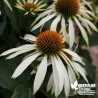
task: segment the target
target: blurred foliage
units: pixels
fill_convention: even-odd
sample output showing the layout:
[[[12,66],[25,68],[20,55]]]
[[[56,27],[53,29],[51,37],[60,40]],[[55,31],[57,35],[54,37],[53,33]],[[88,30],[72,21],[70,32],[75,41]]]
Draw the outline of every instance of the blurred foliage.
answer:
[[[52,96],[50,92],[46,92],[46,88],[47,81],[49,77],[46,78],[45,81],[46,83],[44,83],[37,94],[35,95],[32,94],[33,83],[34,75],[31,75],[30,77],[31,68],[32,67],[30,67],[24,71],[24,73],[16,79],[11,79],[11,76],[15,69],[21,61],[23,57],[24,56],[19,56],[11,60],[5,60],[5,58],[0,58],[0,98],[55,98],[53,94]],[[12,10],[10,9],[9,8],[4,1],[5,0],[0,0],[0,8],[1,12],[0,19],[0,53],[4,51],[13,47],[15,47],[26,43],[25,41],[21,41],[23,40],[19,38],[22,36],[23,36],[28,33],[31,33],[34,35],[38,35],[39,33],[39,31],[37,30],[32,33],[33,32],[30,32],[30,26],[31,24],[35,19],[38,15],[40,13],[38,13],[34,16],[33,16],[30,14],[25,16],[24,13],[16,8],[15,7],[16,0],[8,0],[8,1],[12,8]],[[86,64],[85,69],[86,69],[88,74],[88,78],[91,83],[94,83],[95,79],[95,68],[92,66],[90,57],[88,52],[83,50],[82,51],[80,46],[77,51],[83,58]],[[98,36],[97,34],[93,34],[90,38],[90,46],[94,45],[98,45]],[[68,98],[98,98],[98,96],[97,95],[93,96],[81,96],[75,95],[77,96],[72,96]],[[45,0],[45,1],[49,6],[53,1],[51,0]],[[65,96],[62,91],[62,94],[57,98],[65,98]],[[43,30],[48,29],[49,22],[48,25],[47,23],[43,29]],[[93,0],[93,1],[96,5],[98,2],[98,0]],[[81,46],[85,43],[82,41],[80,41],[80,44]],[[96,23],[97,28],[98,27],[98,23]],[[46,73],[49,75],[47,76],[50,76],[50,73]],[[82,77],[80,80],[81,81],[83,81]],[[50,69],[51,71],[51,68]]]

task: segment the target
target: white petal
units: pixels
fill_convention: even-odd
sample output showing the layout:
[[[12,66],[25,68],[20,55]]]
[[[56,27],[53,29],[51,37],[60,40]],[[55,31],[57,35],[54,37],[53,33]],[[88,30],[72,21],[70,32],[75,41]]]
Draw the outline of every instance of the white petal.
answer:
[[[34,1],[35,0],[30,0],[30,3],[33,3]]]
[[[59,75],[60,75],[60,90],[58,94],[58,96],[61,92],[63,88],[63,85],[64,85],[64,79],[66,79],[64,78],[65,71],[64,71],[64,65],[58,56],[54,57],[55,58],[55,61],[57,64],[56,65],[58,66],[58,69],[59,69]],[[61,66],[59,66],[60,64]],[[57,58],[56,58],[57,57]]]
[[[50,30],[58,31],[57,30],[57,26],[60,20],[61,16],[57,16],[53,21],[51,25]]]
[[[24,15],[30,14],[28,13],[30,12],[25,12],[25,14]]]
[[[4,0],[5,4],[9,7],[11,11],[13,11],[11,6],[8,1],[9,0]]]
[[[57,98],[58,94],[60,87],[60,77],[59,72],[58,65],[56,65],[55,58],[51,56],[52,63],[53,71],[54,84],[55,88],[55,95]]]
[[[19,1],[21,0],[17,0],[18,3],[22,6],[23,6],[21,2]]]
[[[25,9],[21,6],[18,4],[17,3],[15,7],[24,11]]]
[[[98,30],[93,23],[92,23],[88,20],[84,18],[83,18],[79,15],[78,14],[79,19],[86,25],[89,25],[94,31],[98,32]],[[89,29],[88,28],[88,30],[89,30]]]
[[[69,43],[69,40],[68,35],[66,29],[66,24],[65,26],[66,23],[64,17],[62,17],[61,22],[61,27],[64,38],[64,41],[66,41],[66,43]]]
[[[32,74],[35,74],[37,72],[39,65],[35,65],[37,66],[36,69],[34,69],[31,71],[31,73],[30,73],[32,75]],[[41,60],[42,61],[42,60]],[[36,70],[37,69],[37,70]]]
[[[53,10],[54,6],[54,3],[52,3],[46,10],[52,9],[54,12],[54,8]]]
[[[7,57],[6,59],[11,59],[19,55],[28,52],[34,49],[33,48],[28,50],[22,50],[15,53],[14,53]],[[34,48],[35,49],[35,48]]]
[[[71,18],[69,18],[69,31],[70,41],[69,44],[71,49],[73,45],[75,40],[75,35],[74,26],[73,22]]]
[[[91,2],[89,2],[85,0],[82,2],[84,2],[84,6],[85,4],[88,8],[89,7],[90,10],[93,11],[93,9],[91,5]]]
[[[86,77],[86,73],[87,74],[84,68],[79,65],[78,63],[74,62],[73,65],[77,70],[83,77],[86,81],[87,83],[88,81]]]
[[[86,22],[94,31],[98,32],[98,30],[95,25],[88,20],[84,18],[83,17],[85,23]]]
[[[32,0],[27,0],[28,3],[32,2],[30,1]]]
[[[16,69],[12,76],[12,78],[15,78],[19,76],[31,63],[40,55],[41,55],[41,53],[37,53],[29,57],[22,61],[22,62]]]
[[[36,51],[34,52],[29,54],[24,57],[23,60],[24,60],[29,57],[39,52],[40,51]]]
[[[64,86],[66,97],[68,97],[70,92],[70,85],[69,81],[70,83],[68,75],[66,68],[65,68],[63,63],[59,57],[57,57],[59,62],[62,69],[61,71],[63,72],[61,72],[63,76],[62,79],[63,77],[62,82],[63,85],[61,86],[65,85]],[[63,83],[63,81],[64,81],[64,82]],[[63,90],[63,87],[62,88]]]
[[[84,24],[86,28],[90,35],[91,35],[91,31],[90,28],[86,22],[84,22],[83,18],[79,15],[77,15],[82,23]]]
[[[34,47],[34,45],[28,44],[27,45],[23,45],[17,48],[13,48],[6,51],[1,54],[0,56],[4,56],[9,54],[15,52],[27,49],[31,49],[30,48]]]
[[[34,84],[34,92],[33,93],[35,94],[37,92],[41,85],[44,80],[47,70],[47,55],[45,55],[43,59],[38,68],[38,70],[35,77]]]
[[[75,79],[75,74],[72,73],[74,73],[70,67],[68,65],[68,71],[70,82],[70,84],[73,84],[75,82],[76,78]]]
[[[73,66],[74,61],[71,61],[64,53],[61,54],[64,56],[63,58],[66,58],[64,59],[66,62],[68,61],[69,63],[68,65],[69,65],[70,69],[72,69],[72,71],[74,70],[73,74],[74,74],[74,71],[76,75],[78,76],[78,78],[80,77],[79,73],[78,72],[75,67]],[[74,75],[76,79],[76,76]],[[73,67],[71,68],[71,67]],[[66,60],[67,60],[67,61]]]
[[[32,26],[40,19],[51,12],[52,12],[52,9],[48,10],[47,10],[38,16],[32,24],[31,26]]]
[[[46,5],[47,4],[43,4],[39,6],[33,11],[37,11],[42,10],[40,9],[46,6]],[[45,9],[44,8],[44,10],[45,10]]]
[[[85,10],[86,13],[90,15],[96,19],[96,17],[94,13],[88,10]]]
[[[78,76],[77,70],[75,70],[75,68],[73,67],[73,62],[69,60],[69,58],[64,53],[61,53],[62,58],[65,60],[66,63],[67,63],[67,65],[69,66],[71,71],[72,71],[72,73],[75,79],[76,79],[76,75]],[[76,75],[75,75],[76,72]],[[74,72],[74,71],[76,71]],[[72,69],[73,68],[73,69]],[[73,70],[74,70],[74,71]]]
[[[28,34],[26,34],[23,39],[26,40],[35,41],[36,39],[36,37],[32,35]]]
[[[54,92],[55,94],[55,84],[53,84],[53,85],[51,92],[51,96]],[[54,83],[54,80],[53,82]]]
[[[48,82],[47,89],[47,91],[50,91],[53,86],[54,82],[53,84],[53,75],[52,73]]]
[[[73,57],[72,59],[81,63],[84,64],[84,63],[79,55],[72,51],[68,49],[62,49]]]
[[[80,30],[85,41],[88,46],[89,44],[89,42],[88,37],[85,30],[75,16],[74,19],[78,26]],[[84,22],[85,22],[85,21],[84,20]]]
[[[89,14],[91,16],[95,18],[96,18],[95,14],[90,11],[81,9],[81,11],[80,9],[81,13]]]
[[[85,26],[89,34],[91,35],[92,33],[89,26],[85,23]]]
[[[56,14],[57,13],[47,16],[44,18],[36,25],[31,29],[31,31],[35,30],[45,23],[49,20],[53,18]]]
[[[37,3],[37,6],[40,6],[43,2],[44,0],[40,1]]]
[[[88,14],[83,11],[80,10],[80,14],[85,18],[91,20],[93,19],[88,15]]]
[[[31,75],[36,73],[35,69],[34,71],[33,69],[31,73],[30,72]]]

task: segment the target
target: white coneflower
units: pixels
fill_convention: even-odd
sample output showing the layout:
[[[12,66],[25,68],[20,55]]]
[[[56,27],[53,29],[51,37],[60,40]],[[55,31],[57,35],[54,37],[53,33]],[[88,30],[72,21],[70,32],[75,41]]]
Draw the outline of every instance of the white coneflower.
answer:
[[[35,30],[51,19],[54,19],[51,24],[50,29],[50,30],[54,30],[57,31],[58,25],[60,25],[59,28],[60,28],[60,32],[62,32],[64,37],[64,40],[70,45],[70,49],[72,47],[75,39],[75,31],[74,24],[76,23],[78,26],[84,39],[88,46],[89,42],[88,41],[88,37],[86,31],[87,30],[91,35],[91,31],[90,28],[91,28],[95,31],[97,31],[97,29],[93,23],[89,21],[92,20],[92,17],[95,18],[95,15],[84,6],[83,7],[84,3],[81,4],[79,0],[54,0],[53,4],[48,7],[45,12],[41,13],[36,19],[32,25],[31,27],[32,27],[31,31]],[[34,24],[40,19],[41,19],[35,26]]]
[[[25,11],[25,15],[28,15],[26,14],[30,13],[34,15],[35,15],[35,12],[40,11],[42,11],[46,9],[42,9],[46,6],[46,4],[42,4],[43,2],[43,0],[42,1],[34,0],[26,0],[28,1],[24,0],[17,0],[16,6],[17,8],[22,10]]]
[[[32,51],[31,52],[31,53],[27,55],[23,61],[21,63],[16,69],[13,75],[12,74],[12,78],[15,78],[19,76],[33,61],[39,58],[41,58],[41,63],[37,66],[37,70],[35,78],[34,83],[33,93],[35,94],[38,90],[42,84],[46,75],[47,69],[48,66],[52,66],[52,74],[49,80],[47,88],[48,92],[51,88],[52,89],[52,93],[55,93],[55,96],[58,96],[62,91],[64,87],[64,89],[65,93],[68,98],[70,91],[70,87],[71,83],[74,83],[75,79],[76,81],[78,76],[78,79],[81,74],[86,81],[87,81],[86,74],[86,72],[84,68],[80,66],[82,65],[78,64],[81,63],[84,64],[80,57],[76,53],[71,51],[72,50],[66,49],[64,47],[64,43],[62,38],[60,34],[54,31],[46,30],[48,31],[43,32],[36,38],[35,36],[27,34],[25,35],[24,39],[32,43],[30,44],[24,45],[17,48],[11,49],[1,54],[1,56],[4,56],[10,54],[7,58],[8,59],[14,58],[15,57],[19,55],[24,53]],[[78,61],[79,63],[77,63]]]

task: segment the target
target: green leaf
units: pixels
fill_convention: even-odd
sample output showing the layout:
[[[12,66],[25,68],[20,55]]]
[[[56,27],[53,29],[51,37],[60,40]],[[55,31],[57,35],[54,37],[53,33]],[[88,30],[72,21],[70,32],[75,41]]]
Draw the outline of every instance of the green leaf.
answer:
[[[91,59],[89,53],[88,52],[84,50],[80,50],[79,54],[83,59],[84,63],[85,61],[85,66],[82,66],[86,69],[87,73],[87,75],[93,82],[95,79],[95,71],[94,67],[91,63]]]
[[[4,30],[6,26],[6,22],[2,22],[1,24],[0,22],[0,37],[4,31]]]
[[[18,29],[17,21],[15,17],[15,10],[13,10],[9,9],[9,5],[8,7],[5,2],[3,2],[5,11],[7,16],[8,16],[11,21],[12,26],[15,31],[19,30]]]
[[[25,72],[20,75],[22,76],[20,76],[16,79],[11,79],[11,77],[16,68],[22,60],[20,57],[14,59],[8,60],[2,58],[0,61],[0,86],[3,88],[5,88],[11,91],[13,91],[20,83],[24,83],[26,81],[30,79],[30,75],[28,71],[29,70],[23,71]]]
[[[87,72],[87,76],[91,79],[92,79],[93,82],[95,79],[96,74],[95,76],[95,70],[92,64],[90,63],[86,60],[85,61],[85,65],[86,63],[85,68]]]
[[[10,90],[4,89],[2,88],[1,94],[2,92],[3,97],[0,98],[11,98],[12,94],[12,92],[8,91]]]
[[[90,46],[98,45],[98,33],[95,34],[91,36],[90,35],[89,41],[90,39]]]
[[[35,98],[33,94],[32,93],[31,87],[32,87],[30,82],[29,81],[25,83],[20,85],[16,88],[12,97],[15,98]]]

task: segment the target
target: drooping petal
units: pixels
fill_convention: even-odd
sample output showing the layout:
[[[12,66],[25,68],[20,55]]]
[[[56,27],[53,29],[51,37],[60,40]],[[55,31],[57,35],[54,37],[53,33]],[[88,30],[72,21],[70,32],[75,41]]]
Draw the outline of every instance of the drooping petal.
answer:
[[[66,29],[65,21],[64,17],[62,17],[61,22],[61,29],[64,37],[64,41],[66,41],[66,43],[69,43],[69,40],[68,35]]]
[[[56,65],[58,66],[60,78],[60,93],[59,91],[58,96],[61,92],[62,91],[65,79],[64,76],[65,73],[63,67],[64,69],[64,66],[62,62],[58,56],[55,56],[57,57],[53,57],[55,58],[55,62],[58,63]],[[62,66],[59,66],[60,65]]]
[[[54,92],[55,94],[55,84],[53,84],[53,85],[51,92],[51,96]],[[54,83],[54,80],[53,82]]]
[[[45,55],[42,61],[39,66],[35,77],[34,84],[34,88],[33,91],[34,89],[33,93],[35,94],[40,87],[42,83],[44,80],[47,70],[47,55]]]
[[[74,79],[76,79],[76,75],[78,76],[79,78],[79,75],[76,69],[72,66],[73,64],[72,60],[71,62],[70,59],[63,53],[61,53],[62,58],[64,59],[66,63],[69,67],[74,77]],[[75,72],[76,74],[75,76]]]
[[[76,61],[80,62],[80,63],[84,64],[84,63],[79,55],[72,51],[68,49],[63,49],[64,51],[71,55],[73,60]]]
[[[93,9],[91,5],[91,2],[89,2],[85,0],[83,0],[84,5],[86,5],[93,13]]]
[[[47,91],[50,91],[52,88],[54,84],[53,79],[53,73],[52,73],[48,82],[47,89]]]
[[[84,68],[81,67],[78,63],[74,62],[73,65],[77,70],[83,77],[86,81],[87,83],[88,81],[86,77],[86,73],[87,74]]]
[[[80,9],[80,12],[83,13],[90,15],[95,18],[96,18],[95,14],[88,10],[86,10]]]
[[[74,73],[71,68],[71,67],[68,66],[68,71],[70,82],[70,84],[73,84],[75,82],[76,78]]]
[[[63,72],[61,72],[63,76],[62,79],[63,77],[62,82],[63,85],[61,86],[65,85],[64,86],[66,97],[68,97],[70,92],[70,83],[67,70],[64,66],[64,65],[59,56],[57,56],[58,60],[62,70],[61,71]],[[64,82],[63,83],[63,81],[64,81]],[[62,88],[63,88],[63,87],[62,86]]]
[[[83,11],[80,10],[80,14],[85,18],[91,20],[93,19],[88,15],[88,14]]]
[[[60,76],[59,72],[58,65],[56,65],[55,59],[52,55],[51,58],[53,70],[53,75],[54,81],[55,91],[55,95],[57,98],[58,94],[60,87]]]
[[[16,69],[12,76],[12,78],[15,78],[19,76],[31,63],[40,55],[41,55],[41,53],[37,53],[29,57],[22,61],[22,62]]]
[[[79,19],[85,24],[89,25],[94,31],[98,32],[98,30],[95,25],[88,20],[84,18],[83,18],[79,15],[78,14]]]
[[[69,18],[69,34],[70,38],[69,45],[71,49],[73,45],[75,40],[75,35],[74,26],[73,22],[71,18]]]
[[[53,21],[51,25],[50,30],[58,31],[57,30],[57,26],[60,20],[61,16],[57,16]]]
[[[94,31],[98,32],[98,30],[95,25],[88,20],[84,18],[83,17],[84,22],[86,22]]]
[[[85,30],[80,23],[76,17],[74,17],[74,19],[78,26],[80,30],[85,41],[88,46],[89,44],[88,37]]]

